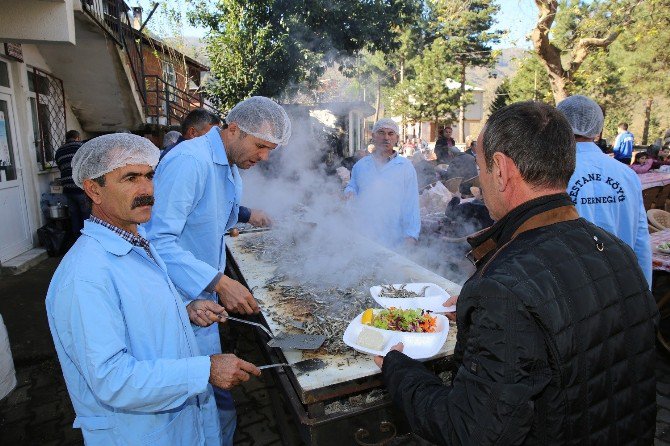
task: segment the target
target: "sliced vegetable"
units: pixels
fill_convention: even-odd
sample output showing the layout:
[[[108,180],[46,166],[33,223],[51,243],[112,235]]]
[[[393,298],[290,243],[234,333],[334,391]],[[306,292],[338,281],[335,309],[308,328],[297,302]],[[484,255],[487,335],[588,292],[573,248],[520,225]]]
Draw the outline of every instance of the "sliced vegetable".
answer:
[[[372,323],[373,318],[374,314],[373,313],[373,309],[367,309],[363,312],[361,320],[362,324],[369,325]]]
[[[377,328],[405,332],[432,333],[436,331],[436,317],[430,315],[430,313],[419,309],[410,309],[404,310],[393,307],[381,311],[372,317],[372,325]]]

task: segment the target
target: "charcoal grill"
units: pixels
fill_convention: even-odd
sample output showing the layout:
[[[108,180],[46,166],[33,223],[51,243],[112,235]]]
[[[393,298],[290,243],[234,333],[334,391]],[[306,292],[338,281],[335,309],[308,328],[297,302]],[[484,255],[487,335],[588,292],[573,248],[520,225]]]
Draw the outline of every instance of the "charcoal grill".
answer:
[[[393,406],[384,390],[380,372],[370,356],[357,353],[352,349],[342,354],[330,354],[326,352],[306,352],[268,348],[262,335],[257,333],[257,344],[268,363],[284,362],[293,363],[309,358],[319,358],[324,366],[308,372],[295,372],[289,368],[264,370],[271,373],[284,403],[298,427],[303,441],[308,445],[328,446],[361,445],[384,445],[409,432],[409,427],[403,415]],[[274,277],[277,266],[260,260],[243,248],[246,239],[260,236],[260,233],[247,233],[233,239],[227,239],[227,273],[250,289],[261,307],[261,313],[255,320],[264,324],[274,333],[291,331],[292,327],[281,326],[271,316],[278,306],[277,294],[266,286],[267,281]],[[393,265],[399,273],[398,282],[411,280],[436,283],[453,295],[460,293],[460,286],[420,266],[406,258],[370,242],[370,249],[377,249],[389,265]],[[437,374],[453,369],[452,357],[456,338],[456,328],[452,325],[447,342],[436,356],[425,361],[426,366]],[[275,413],[280,417],[286,414],[284,407],[275,407]],[[281,406],[275,394],[274,405]]]

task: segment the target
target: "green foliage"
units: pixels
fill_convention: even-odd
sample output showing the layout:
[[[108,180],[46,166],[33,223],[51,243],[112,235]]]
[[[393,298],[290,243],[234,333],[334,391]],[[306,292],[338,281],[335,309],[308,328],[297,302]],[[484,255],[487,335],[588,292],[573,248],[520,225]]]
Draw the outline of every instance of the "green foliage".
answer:
[[[490,0],[432,0],[428,2],[433,20],[432,33],[436,38],[444,41],[444,49],[449,54],[451,59],[459,63],[464,63],[468,66],[492,66],[496,59],[496,54],[492,52],[491,45],[499,42],[502,32],[491,29],[495,23],[495,16],[500,8],[496,3]]]
[[[501,84],[496,88],[495,92],[495,96],[489,108],[490,113],[492,113],[512,103],[511,102],[509,93],[510,87],[510,78],[505,78]]]
[[[544,68],[538,56],[534,53],[529,53],[527,56],[519,61],[519,67],[514,76],[510,79],[509,86],[509,97],[510,103],[522,101],[535,100],[541,101],[550,104],[554,104],[554,99],[550,84]]]
[[[260,0],[251,2],[239,0],[196,0],[190,14],[191,20],[207,28],[207,49],[214,78],[207,90],[222,107],[229,107],[250,95],[263,95],[273,97],[288,95],[302,88],[313,88],[325,67],[337,61],[342,61],[364,49],[388,53],[398,49],[401,45],[399,39],[400,31],[415,15],[416,1],[374,1],[342,0],[335,2],[327,0]]]
[[[628,98],[628,90],[622,79],[626,68],[626,64],[622,64],[618,57],[612,55],[610,50],[599,49],[593,52],[582,66],[578,73],[575,74],[574,83],[573,94],[580,94],[593,98],[606,110],[616,107],[622,107]]]
[[[493,66],[498,54],[491,49],[491,45],[498,42],[501,32],[490,30],[495,23],[494,16],[500,8],[490,0],[430,0],[426,3],[425,38],[426,44],[422,52],[412,59],[406,58],[412,54],[411,48],[404,54],[408,69],[405,74],[405,81],[398,85],[392,95],[389,105],[390,110],[395,114],[404,116],[411,121],[433,121],[442,120],[446,123],[453,122],[456,112],[461,104],[466,105],[472,102],[472,95],[467,93],[461,97],[461,90],[447,84],[449,79],[465,82],[461,77],[462,66]],[[409,42],[417,41],[409,37]]]
[[[406,80],[398,85],[391,99],[390,108],[397,114],[405,116],[410,122],[427,121],[435,121],[442,119],[448,122],[453,122],[454,116],[454,111],[458,108],[460,92],[458,89],[449,89],[446,83],[447,79],[457,76],[457,66],[449,62],[449,56],[445,51],[444,42],[436,39],[423,53],[416,62],[416,74],[411,80]]]

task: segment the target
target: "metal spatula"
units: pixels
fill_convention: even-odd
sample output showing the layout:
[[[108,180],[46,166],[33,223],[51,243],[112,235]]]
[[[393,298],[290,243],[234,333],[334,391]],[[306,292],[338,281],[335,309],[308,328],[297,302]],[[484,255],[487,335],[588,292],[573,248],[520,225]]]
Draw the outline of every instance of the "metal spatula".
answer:
[[[280,333],[278,336],[273,336],[271,332],[262,324],[228,316],[221,316],[222,320],[226,319],[258,327],[267,334],[270,338],[269,342],[266,344],[270,347],[287,349],[310,350],[315,350],[321,347],[327,336],[319,335],[295,334]]]

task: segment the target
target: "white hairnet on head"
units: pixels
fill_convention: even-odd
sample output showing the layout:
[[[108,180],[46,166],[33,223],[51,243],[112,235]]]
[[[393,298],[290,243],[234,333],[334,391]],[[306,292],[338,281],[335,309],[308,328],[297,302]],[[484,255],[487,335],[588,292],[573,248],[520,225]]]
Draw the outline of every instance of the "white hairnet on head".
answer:
[[[399,133],[399,127],[397,123],[393,120],[389,118],[382,118],[377,121],[374,125],[372,131],[374,133],[378,130],[384,128],[392,130],[396,132],[397,133]]]
[[[574,135],[592,138],[598,136],[602,130],[604,121],[604,117],[600,106],[593,100],[585,96],[579,95],[575,95],[567,98],[562,101],[557,105],[557,109],[562,112],[567,119],[572,128]]]
[[[82,189],[83,180],[97,178],[120,167],[134,164],[155,167],[159,160],[159,149],[147,139],[133,134],[118,133],[100,136],[92,139],[85,143],[78,149],[71,161],[73,182]]]
[[[279,145],[285,145],[288,141],[291,135],[291,122],[286,112],[280,105],[268,98],[260,96],[254,96],[239,103],[232,108],[226,117],[226,123],[230,124],[234,122],[244,132],[268,142]]]
[[[180,132],[178,131],[173,130],[166,133],[163,138],[163,145],[162,143],[163,148],[165,148],[176,143],[180,136],[182,136]]]

